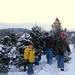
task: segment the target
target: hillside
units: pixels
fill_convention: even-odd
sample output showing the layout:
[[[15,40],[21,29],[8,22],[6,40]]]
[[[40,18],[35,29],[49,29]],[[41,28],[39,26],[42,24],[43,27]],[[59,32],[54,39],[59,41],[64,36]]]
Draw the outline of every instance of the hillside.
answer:
[[[16,34],[20,32],[23,32],[30,33],[30,30],[21,28],[9,28],[7,29],[0,29],[0,36],[3,36],[8,35],[13,32],[17,33]]]

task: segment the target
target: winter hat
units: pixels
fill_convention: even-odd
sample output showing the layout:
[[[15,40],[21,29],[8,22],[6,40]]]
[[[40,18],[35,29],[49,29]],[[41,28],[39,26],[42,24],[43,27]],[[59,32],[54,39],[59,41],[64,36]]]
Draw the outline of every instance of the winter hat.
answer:
[[[65,32],[61,32],[60,35],[63,36],[65,35]]]

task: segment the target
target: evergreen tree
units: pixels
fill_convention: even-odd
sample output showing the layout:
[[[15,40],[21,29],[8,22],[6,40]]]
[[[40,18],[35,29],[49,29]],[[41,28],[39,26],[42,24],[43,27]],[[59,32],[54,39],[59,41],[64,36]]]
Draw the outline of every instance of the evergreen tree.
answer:
[[[63,31],[60,20],[57,18],[56,18],[54,23],[52,25],[52,30],[51,30],[53,34],[54,38],[57,38],[59,35],[61,31]]]
[[[8,45],[10,41],[10,37],[9,36],[5,36],[3,39],[3,43],[4,45]]]
[[[34,44],[34,46],[36,49],[37,50],[41,49],[41,51],[44,47],[43,39],[44,37],[44,32],[42,28],[38,26],[34,26],[32,29],[31,35],[33,44]]]
[[[11,40],[11,41],[12,44],[16,44],[17,42],[17,38],[15,33],[13,31],[10,36]]]
[[[57,46],[56,41],[59,41],[60,36],[60,32],[63,31],[60,20],[57,18],[56,18],[54,23],[52,25],[52,30],[51,31],[53,35],[54,41],[54,56],[56,56],[56,52],[57,48],[58,44]]]

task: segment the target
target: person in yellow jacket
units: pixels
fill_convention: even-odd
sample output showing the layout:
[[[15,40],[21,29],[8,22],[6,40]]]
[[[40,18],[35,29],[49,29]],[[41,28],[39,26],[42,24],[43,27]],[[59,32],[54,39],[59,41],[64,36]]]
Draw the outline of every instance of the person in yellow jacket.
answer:
[[[35,50],[33,48],[33,44],[31,43],[29,43],[28,48],[27,47],[24,51],[24,58],[26,62],[28,65],[28,72],[27,70],[28,75],[32,75],[33,73],[33,64],[35,61]]]

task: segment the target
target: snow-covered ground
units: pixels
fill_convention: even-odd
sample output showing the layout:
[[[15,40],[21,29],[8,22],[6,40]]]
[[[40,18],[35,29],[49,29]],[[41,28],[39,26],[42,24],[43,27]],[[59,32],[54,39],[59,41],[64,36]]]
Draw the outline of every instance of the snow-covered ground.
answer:
[[[61,70],[57,68],[57,62],[54,58],[53,64],[52,65],[48,65],[46,62],[46,57],[44,56],[42,56],[42,59],[39,66],[35,66],[34,69],[34,74],[32,75],[75,75],[75,51],[73,47],[73,45],[70,45],[71,50],[72,54],[69,56],[72,58],[69,63],[65,63],[65,71],[63,72],[59,71]],[[27,75],[27,73],[25,72],[9,72],[8,75]]]

